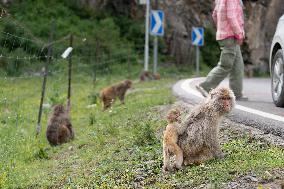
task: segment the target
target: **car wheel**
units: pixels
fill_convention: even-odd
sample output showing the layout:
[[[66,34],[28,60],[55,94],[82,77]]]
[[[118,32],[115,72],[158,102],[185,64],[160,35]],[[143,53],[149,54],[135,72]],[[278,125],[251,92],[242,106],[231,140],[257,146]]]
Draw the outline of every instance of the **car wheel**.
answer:
[[[284,62],[282,49],[279,49],[273,58],[272,67],[272,78],[271,83],[272,97],[274,102],[277,107],[284,107],[284,85],[283,87],[284,81]]]

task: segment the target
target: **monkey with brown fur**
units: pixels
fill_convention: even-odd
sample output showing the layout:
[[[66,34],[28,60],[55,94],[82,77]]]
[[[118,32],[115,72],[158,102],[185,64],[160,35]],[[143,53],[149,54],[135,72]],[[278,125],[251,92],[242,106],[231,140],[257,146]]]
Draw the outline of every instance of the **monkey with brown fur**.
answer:
[[[147,81],[151,80],[152,76],[151,72],[147,71],[145,71],[141,73],[139,77],[140,77],[140,81]]]
[[[159,73],[154,73],[147,71],[145,71],[141,73],[140,76],[140,81],[146,81],[155,80],[159,80],[161,77]]]
[[[219,126],[221,122],[223,117],[227,114],[234,108],[235,102],[235,97],[232,91],[225,87],[222,87],[211,90],[207,98],[199,105],[192,110],[186,118],[182,120],[181,127],[185,127],[185,131],[178,137],[178,144],[183,151],[184,165],[193,164],[200,164],[210,159],[215,158],[223,158],[224,154],[222,153],[218,138]]]
[[[159,73],[153,73],[153,76],[154,80],[160,80],[161,77]]]
[[[65,143],[73,139],[74,137],[74,132],[68,115],[63,105],[57,105],[53,107],[53,112],[50,118],[49,119],[46,134],[47,139],[51,145],[59,145],[63,143]]]
[[[100,95],[100,97],[103,103],[103,109],[105,110],[110,107],[117,97],[118,97],[122,104],[126,103],[124,102],[126,91],[132,87],[132,81],[130,80],[126,80],[124,81],[119,83],[105,88],[101,90]]]
[[[165,131],[164,130],[163,145],[163,170],[165,171],[169,171],[173,168],[174,168],[180,169],[182,165],[183,161],[183,152],[177,143],[179,134],[183,133],[184,132],[180,126],[181,118],[181,112],[180,110],[176,108],[169,111],[167,118],[168,124]],[[171,154],[175,155],[175,162],[173,167],[170,164],[170,155],[173,155]]]

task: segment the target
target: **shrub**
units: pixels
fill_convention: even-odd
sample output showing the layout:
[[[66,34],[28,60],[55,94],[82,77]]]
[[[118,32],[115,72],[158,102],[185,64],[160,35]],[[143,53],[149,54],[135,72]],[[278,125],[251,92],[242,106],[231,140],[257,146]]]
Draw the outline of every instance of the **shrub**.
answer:
[[[208,27],[208,28],[205,29],[205,44],[201,49],[201,54],[203,62],[204,63],[210,67],[212,67],[216,66],[219,60],[220,53],[219,46],[215,38],[215,32],[213,28]]]
[[[150,145],[156,144],[158,141],[155,135],[155,131],[154,130],[149,122],[143,122],[138,125],[137,126],[134,131],[134,144],[139,146]]]

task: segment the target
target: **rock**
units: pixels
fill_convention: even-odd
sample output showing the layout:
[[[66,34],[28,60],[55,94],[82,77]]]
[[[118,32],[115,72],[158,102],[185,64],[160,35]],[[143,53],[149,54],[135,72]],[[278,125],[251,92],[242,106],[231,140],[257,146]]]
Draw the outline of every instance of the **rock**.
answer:
[[[264,172],[264,173],[266,177],[270,178],[273,177],[271,173],[267,171]]]
[[[73,146],[69,146],[68,149],[69,151],[73,151],[74,149],[74,147]]]
[[[51,109],[51,104],[46,103],[46,104],[41,105],[43,106],[43,109]]]
[[[230,188],[233,189],[238,188],[238,183],[236,182],[231,182],[229,185]]]
[[[255,182],[258,182],[258,179],[256,177],[252,176],[246,176],[245,175],[244,180]]]
[[[89,109],[95,108],[97,105],[98,104],[90,104],[92,105],[87,105],[86,108]]]

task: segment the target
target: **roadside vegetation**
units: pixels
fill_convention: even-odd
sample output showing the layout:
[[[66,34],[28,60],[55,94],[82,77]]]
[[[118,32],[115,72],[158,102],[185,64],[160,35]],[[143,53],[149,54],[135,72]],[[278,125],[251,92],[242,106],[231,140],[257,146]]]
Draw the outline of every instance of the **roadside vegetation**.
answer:
[[[278,169],[283,169],[284,161],[284,150],[278,147],[262,144],[248,136],[234,137],[233,133],[229,134],[229,139],[221,146],[227,155],[224,160],[214,160],[198,166],[192,166],[171,174],[163,174],[161,170],[162,162],[162,132],[166,123],[160,115],[159,109],[175,102],[175,98],[171,93],[171,86],[178,78],[165,76],[163,80],[144,83],[136,83],[132,91],[126,96],[126,105],[115,104],[112,109],[103,112],[99,101],[95,99],[93,94],[106,85],[124,79],[120,76],[114,76],[111,81],[99,77],[96,88],[92,88],[92,78],[82,74],[76,74],[74,78],[71,116],[76,134],[75,140],[71,142],[58,147],[50,147],[45,138],[46,121],[51,109],[44,109],[41,135],[36,139],[35,131],[38,109],[41,79],[37,78],[1,78],[0,103],[1,113],[0,130],[0,154],[1,158],[0,171],[0,187],[5,188],[66,188],[87,187],[110,188],[118,187],[127,188],[139,187],[158,188],[186,187],[197,186],[203,183],[211,183],[217,186],[235,179],[247,173],[253,173],[263,177],[263,172]],[[62,84],[66,79],[59,74],[49,78],[49,89],[47,93],[47,103],[51,104],[65,101],[66,97],[65,93],[66,89]]]

